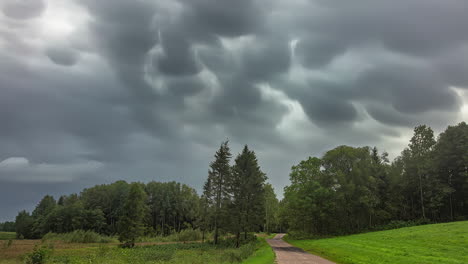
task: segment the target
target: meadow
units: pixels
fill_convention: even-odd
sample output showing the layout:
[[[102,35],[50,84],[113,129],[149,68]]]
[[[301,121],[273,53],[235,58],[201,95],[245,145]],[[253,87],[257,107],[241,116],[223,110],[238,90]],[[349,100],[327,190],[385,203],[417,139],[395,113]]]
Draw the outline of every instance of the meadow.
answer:
[[[14,239],[16,238],[16,234],[13,232],[0,232],[0,240],[5,240]]]
[[[426,225],[353,235],[323,239],[307,240],[295,240],[290,238],[286,240],[293,245],[301,248],[311,253],[319,255],[334,261],[339,264],[437,264],[464,264],[468,263],[468,221]]]
[[[36,249],[35,251],[45,255],[47,260],[43,263],[70,263],[74,264],[89,263],[104,263],[115,264],[134,263],[138,264],[155,263],[163,264],[176,263],[185,264],[236,263],[259,264],[274,264],[274,253],[265,241],[265,236],[260,236],[250,241],[245,243],[239,248],[234,248],[232,239],[225,239],[221,244],[216,246],[209,243],[191,242],[186,243],[176,242],[141,242],[134,248],[120,248],[117,243],[113,242],[89,243],[76,243],[57,240],[57,236],[49,235],[49,239],[37,240],[8,240],[0,241],[0,264],[17,264],[26,262],[27,256]],[[65,238],[72,236],[66,235]]]

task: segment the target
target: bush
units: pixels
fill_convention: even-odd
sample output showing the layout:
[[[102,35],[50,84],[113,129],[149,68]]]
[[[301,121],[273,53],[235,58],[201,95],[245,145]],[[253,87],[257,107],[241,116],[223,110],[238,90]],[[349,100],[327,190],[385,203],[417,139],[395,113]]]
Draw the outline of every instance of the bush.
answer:
[[[59,234],[55,233],[48,233],[41,239],[44,241],[62,241],[68,243],[105,243],[116,242],[118,241],[114,238],[96,233],[92,231],[76,230],[75,231],[68,233]]]
[[[136,242],[180,242],[197,241],[202,239],[202,233],[199,229],[195,229],[190,228],[182,230],[178,233],[173,233],[167,236],[148,236],[140,237],[136,239]],[[209,235],[210,234],[206,233],[205,232],[205,238],[206,240]]]
[[[181,231],[177,234],[177,241],[184,241],[182,242],[190,241],[194,241],[201,240],[202,236],[202,234],[200,230],[196,229],[191,229],[191,228],[189,229],[185,229]]]
[[[26,255],[25,259],[25,263],[28,264],[44,264],[50,256],[52,252],[52,248],[50,247],[44,247],[46,246],[38,247],[36,246],[33,251],[33,252]]]

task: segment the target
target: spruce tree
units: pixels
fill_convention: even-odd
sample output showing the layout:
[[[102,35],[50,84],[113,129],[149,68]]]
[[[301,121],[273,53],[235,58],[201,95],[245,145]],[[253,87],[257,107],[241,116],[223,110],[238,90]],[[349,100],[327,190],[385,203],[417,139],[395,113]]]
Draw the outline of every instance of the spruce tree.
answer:
[[[236,233],[237,245],[239,245],[240,233],[242,230],[244,233],[244,237],[247,238],[247,232],[257,231],[262,224],[263,224],[265,213],[264,185],[266,180],[266,176],[261,170],[254,152],[249,150],[247,144],[240,155],[238,155],[235,160],[235,164],[233,167],[233,175],[230,182],[230,190],[232,194],[232,219],[235,219],[231,229]]]
[[[231,176],[231,168],[229,164],[231,157],[230,149],[228,145],[228,141],[224,141],[221,145],[219,149],[215,154],[215,160],[210,165],[210,169],[208,173],[208,178],[204,190],[204,197],[212,210],[214,231],[214,243],[218,245],[219,229],[225,222],[225,219],[228,201],[230,200],[230,195],[228,183]]]

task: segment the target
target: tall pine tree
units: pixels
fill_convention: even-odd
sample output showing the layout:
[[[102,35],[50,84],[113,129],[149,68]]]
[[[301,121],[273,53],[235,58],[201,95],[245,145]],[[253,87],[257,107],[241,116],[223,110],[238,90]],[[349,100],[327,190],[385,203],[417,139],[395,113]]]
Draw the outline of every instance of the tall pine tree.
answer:
[[[219,232],[219,228],[225,223],[225,219],[228,202],[230,201],[230,195],[228,183],[230,181],[231,173],[230,160],[232,156],[228,145],[228,141],[224,141],[221,145],[219,149],[215,154],[215,160],[210,165],[207,182],[205,183],[203,195],[212,213],[214,232],[214,243],[218,245]]]
[[[232,204],[231,212],[233,217],[231,219],[233,220],[231,228],[236,234],[237,240],[237,244],[239,246],[240,232],[243,231],[247,239],[247,232],[258,231],[264,222],[265,212],[264,186],[266,179],[266,175],[261,170],[254,152],[248,149],[247,144],[240,155],[238,155],[235,160],[235,164],[233,167],[233,175],[230,182],[230,190],[232,194]]]

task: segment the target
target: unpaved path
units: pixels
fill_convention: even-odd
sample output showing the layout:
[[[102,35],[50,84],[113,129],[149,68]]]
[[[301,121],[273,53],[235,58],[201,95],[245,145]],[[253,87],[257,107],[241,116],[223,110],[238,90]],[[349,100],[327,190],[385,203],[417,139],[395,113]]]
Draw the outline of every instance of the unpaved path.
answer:
[[[313,255],[302,250],[289,244],[282,240],[284,234],[278,234],[272,239],[268,239],[267,241],[273,249],[276,255],[276,262],[279,264],[335,264],[335,263],[317,256]]]

